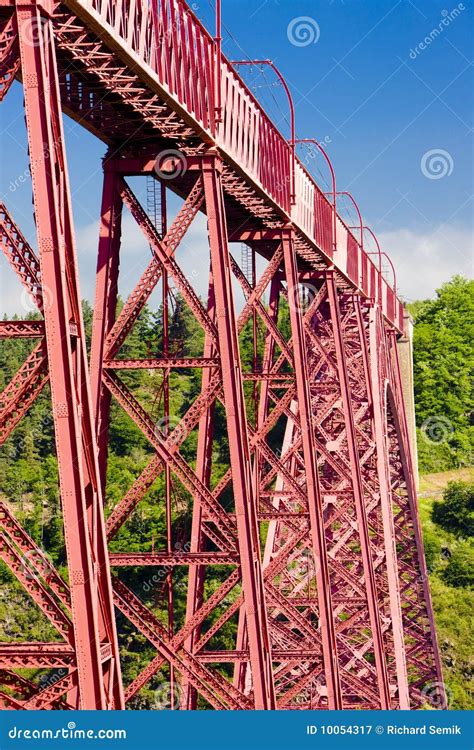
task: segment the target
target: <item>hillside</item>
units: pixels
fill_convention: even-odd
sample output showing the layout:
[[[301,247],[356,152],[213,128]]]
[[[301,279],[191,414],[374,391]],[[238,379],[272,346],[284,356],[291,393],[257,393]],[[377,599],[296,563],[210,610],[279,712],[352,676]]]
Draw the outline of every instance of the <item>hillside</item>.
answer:
[[[447,566],[456,558],[456,554],[468,555],[467,562],[473,575],[474,569],[473,544],[457,537],[454,533],[450,533],[432,520],[433,505],[442,499],[442,495],[449,482],[470,482],[474,488],[474,468],[421,476],[420,483],[419,504],[423,533],[437,633],[443,662],[443,673],[449,696],[451,709],[474,709],[474,695],[473,690],[474,664],[473,659],[474,647],[472,629],[472,613],[474,609],[474,592],[471,581],[467,586],[458,585],[461,581],[455,580],[456,585],[449,585],[445,579]]]
[[[420,505],[437,627],[452,708],[474,708],[474,700],[467,687],[472,673],[472,641],[470,621],[474,600],[469,580],[446,579],[446,568],[458,553],[473,555],[471,546],[433,521],[430,513],[450,480],[473,481],[473,394],[472,389],[474,284],[457,277],[442,287],[436,300],[420,302],[410,306],[415,318],[415,390],[421,471]],[[62,573],[66,570],[49,395],[47,387],[0,451],[0,499],[7,499],[15,515]],[[126,414],[113,401],[106,504],[107,515],[150,459],[151,447]],[[3,564],[0,568],[0,640],[53,640],[54,631]],[[110,545],[113,552],[150,551],[166,546],[162,477],[158,479]],[[171,357],[198,356],[202,350],[202,331],[178,295],[170,319]],[[143,358],[160,349],[162,311],[144,310],[121,352],[124,357]],[[123,373],[123,378],[143,406],[161,423],[163,391],[161,378],[153,369]],[[120,628],[125,683],[129,683],[155,654],[152,647],[122,622]],[[164,622],[165,579],[150,585],[150,570],[124,569],[119,573]],[[182,416],[200,388],[198,371],[176,370],[170,376],[171,413]],[[31,341],[6,339],[0,342],[0,392],[31,350]],[[191,499],[184,487],[177,482],[173,484],[173,543],[189,536]],[[215,439],[212,461],[214,485],[226,469],[228,448],[226,439]],[[131,708],[152,708],[156,685],[152,680],[135,700]],[[244,330],[241,340],[244,364],[249,367],[253,357],[249,331]],[[195,430],[183,445],[183,456],[191,458],[197,449]],[[217,407],[215,416],[216,436],[224,435],[222,407]],[[176,628],[182,622],[185,596],[176,597]],[[92,311],[88,304],[83,305],[86,328],[90,330]],[[183,592],[184,574],[177,571],[173,582]],[[50,679],[46,670],[35,670],[37,679]],[[210,590],[218,584],[217,577],[205,584]],[[432,430],[433,418],[442,429]],[[155,679],[170,679],[166,672]]]
[[[420,473],[439,472],[473,465],[474,459],[474,281],[456,276],[438,290],[435,299],[416,302],[408,306],[414,318],[414,385]]]

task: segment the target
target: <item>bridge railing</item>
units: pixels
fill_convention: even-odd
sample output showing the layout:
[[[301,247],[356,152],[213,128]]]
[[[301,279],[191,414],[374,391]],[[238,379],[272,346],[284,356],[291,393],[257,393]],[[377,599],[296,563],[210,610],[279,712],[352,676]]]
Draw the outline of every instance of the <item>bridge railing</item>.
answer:
[[[150,70],[164,90],[201,127],[203,136],[216,143],[273,201],[281,207],[329,259],[333,259],[339,269],[368,296],[379,300],[385,316],[401,330],[403,326],[403,308],[384,278],[379,281],[380,273],[350,230],[338,216],[337,225],[337,250],[333,252],[332,229],[332,206],[301,161],[296,158],[295,167],[296,203],[291,205],[291,176],[292,158],[290,146],[227,59],[222,55],[219,82],[216,67],[216,48],[214,40],[184,0],[71,0],[70,7],[80,7],[93,14],[99,23],[123,43],[128,55]],[[216,85],[221,86],[222,121],[216,122]]]
[[[287,142],[282,136],[243,81],[229,62],[223,56],[221,70],[221,99],[223,111],[223,121],[219,123],[214,134],[218,144],[265,192],[289,214],[291,210],[290,200],[291,150]]]

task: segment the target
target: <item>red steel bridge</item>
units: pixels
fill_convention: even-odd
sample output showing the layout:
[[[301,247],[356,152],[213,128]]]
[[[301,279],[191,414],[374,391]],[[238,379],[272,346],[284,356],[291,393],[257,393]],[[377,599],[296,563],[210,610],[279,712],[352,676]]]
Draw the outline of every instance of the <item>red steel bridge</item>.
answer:
[[[363,225],[350,229],[340,217],[336,185],[325,195],[295,154],[294,129],[289,143],[279,132],[221,50],[219,34],[208,33],[183,0],[0,0],[0,99],[6,97],[14,78],[23,86],[37,247],[31,248],[14,220],[14,206],[0,205],[0,246],[40,314],[35,319],[0,322],[0,337],[31,338],[31,353],[0,396],[0,436],[4,444],[42,391],[51,395],[67,572],[61,576],[47,554],[19,523],[7,498],[1,501],[1,557],[57,633],[51,642],[6,642],[0,643],[0,700],[5,709],[123,709],[146,686],[170,682],[171,707],[184,709],[360,709],[422,708],[430,691],[437,691],[437,706],[446,706],[421,536],[396,340],[404,335],[403,305],[382,272],[381,255],[365,251]],[[103,186],[90,362],[86,352],[62,115],[66,113],[109,146],[103,164]],[[149,441],[149,461],[106,514],[109,414],[120,407]],[[146,553],[111,546],[158,479],[167,539]],[[150,246],[150,259],[135,287],[117,314],[122,214],[125,206]],[[159,288],[163,299],[162,346],[146,359],[127,359],[123,347],[152,293]],[[207,299],[198,296],[177,251],[199,211],[207,217],[208,252],[200,261],[209,277]],[[178,355],[170,342],[169,304],[177,292],[203,331],[200,356]],[[121,646],[136,634],[155,654],[130,682],[121,678]],[[172,374],[197,371],[201,382],[182,415],[170,413]],[[144,369],[158,377],[163,393],[158,416],[138,399],[130,372]],[[152,603],[127,583],[127,570],[167,571]],[[176,542],[175,486],[188,498],[189,521]],[[143,177],[153,204],[143,206],[131,186]],[[167,222],[166,200],[173,191],[181,205],[173,221]],[[215,473],[216,439],[226,444],[224,470]],[[241,357],[243,334],[253,339],[254,359],[250,364]],[[235,258],[233,243],[244,243],[243,262]],[[243,308],[235,302],[237,288],[244,294]]]

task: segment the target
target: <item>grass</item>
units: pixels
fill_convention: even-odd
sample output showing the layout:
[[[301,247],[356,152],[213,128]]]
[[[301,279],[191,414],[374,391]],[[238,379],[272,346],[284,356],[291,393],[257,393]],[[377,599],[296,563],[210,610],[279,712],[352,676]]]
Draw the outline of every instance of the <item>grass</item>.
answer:
[[[466,468],[437,473],[421,475],[420,478],[419,495],[426,496],[440,495],[450,481],[457,481],[474,482],[474,467],[466,467]]]
[[[419,504],[421,521],[426,551],[431,548],[432,562],[430,576],[430,585],[438,639],[443,663],[444,680],[448,689],[449,707],[453,709],[472,710],[474,706],[473,682],[474,666],[472,655],[474,651],[472,624],[472,614],[474,610],[474,591],[464,588],[448,586],[442,578],[443,571],[447,564],[446,552],[453,552],[459,542],[454,536],[431,521],[431,513],[433,502],[440,499],[449,481],[474,481],[474,468],[458,470],[420,476]]]

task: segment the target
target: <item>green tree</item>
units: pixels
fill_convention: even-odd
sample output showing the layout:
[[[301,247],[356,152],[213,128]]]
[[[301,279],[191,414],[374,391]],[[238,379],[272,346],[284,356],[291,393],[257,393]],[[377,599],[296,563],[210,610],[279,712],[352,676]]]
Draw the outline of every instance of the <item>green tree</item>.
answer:
[[[460,481],[458,482],[450,482],[443,494],[443,501],[433,503],[432,520],[437,524],[446,530],[453,533],[458,536],[474,536],[474,484]]]
[[[457,588],[474,588],[474,547],[471,541],[466,541],[459,544],[454,550],[449,561],[442,574],[443,580],[450,586]]]
[[[419,455],[421,471],[438,471],[470,464],[474,453],[474,391],[473,387],[474,353],[474,283],[458,275],[438,289],[436,299],[415,303],[409,307],[415,320],[414,337],[414,382],[417,424],[419,428]]]

